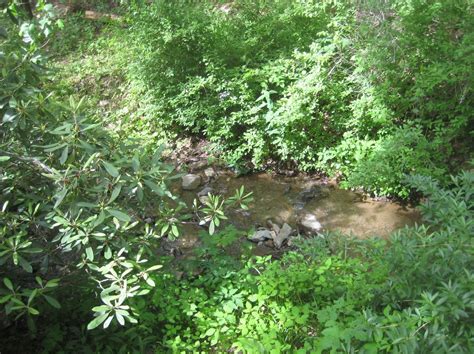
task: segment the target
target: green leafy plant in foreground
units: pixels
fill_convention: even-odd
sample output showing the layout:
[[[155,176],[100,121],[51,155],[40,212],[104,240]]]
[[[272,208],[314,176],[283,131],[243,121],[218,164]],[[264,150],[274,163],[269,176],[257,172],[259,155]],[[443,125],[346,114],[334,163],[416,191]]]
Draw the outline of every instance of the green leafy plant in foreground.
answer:
[[[0,41],[2,71],[0,81],[0,117],[2,117],[0,137],[0,186],[2,193],[0,204],[0,277],[5,288],[1,289],[0,303],[8,316],[18,320],[23,316],[34,333],[35,329],[33,318],[39,316],[46,304],[56,308],[60,306],[58,300],[49,293],[53,288],[72,281],[85,288],[84,296],[96,296],[101,305],[93,307],[94,318],[86,328],[93,329],[101,325],[106,329],[112,323],[137,323],[138,314],[133,307],[133,300],[148,293],[155,284],[152,275],[162,268],[156,253],[162,237],[173,238],[179,236],[178,226],[185,216],[182,212],[183,205],[169,190],[166,183],[181,176],[161,161],[160,148],[153,154],[141,149],[134,140],[122,139],[117,132],[83,111],[83,99],[77,101],[72,98],[66,103],[56,101],[45,88],[48,78],[40,45],[49,36],[49,17],[25,19],[19,13],[12,24],[8,18],[2,17],[2,37]],[[13,14],[16,6],[13,2],[8,8]],[[209,217],[204,209],[201,214],[203,218]],[[41,11],[41,1],[36,10]]]

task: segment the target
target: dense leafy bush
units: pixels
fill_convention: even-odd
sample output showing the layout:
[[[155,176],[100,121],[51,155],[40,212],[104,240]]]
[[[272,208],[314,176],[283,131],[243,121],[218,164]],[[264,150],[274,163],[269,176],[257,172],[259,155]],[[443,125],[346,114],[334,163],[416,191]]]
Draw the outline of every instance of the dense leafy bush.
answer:
[[[2,118],[0,137],[0,187],[2,194],[0,201],[0,275],[2,283],[0,303],[9,321],[25,319],[31,331],[35,332],[35,319],[47,304],[59,309],[60,303],[52,294],[55,288],[73,280],[82,286],[86,297],[100,298],[101,305],[93,308],[96,317],[88,325],[89,330],[103,324],[106,329],[115,320],[122,326],[127,322],[136,323],[136,314],[132,303],[134,297],[146,294],[154,284],[149,275],[161,268],[156,253],[161,237],[176,238],[179,234],[179,224],[186,215],[182,212],[183,204],[168,191],[167,181],[181,177],[161,161],[160,148],[152,153],[134,140],[126,138],[126,132],[111,127],[82,111],[82,100],[78,102],[72,99],[67,103],[56,101],[47,89],[48,75],[41,50],[54,22],[51,6],[39,1],[36,10],[44,15],[36,19],[25,18],[13,1],[5,10],[14,21],[2,17],[0,61],[2,65],[0,93],[0,114]],[[213,196],[207,205],[196,209],[196,214],[212,234],[223,218],[224,200]],[[224,205],[240,206],[250,196],[241,190]]]
[[[425,173],[439,178],[440,172],[459,165],[459,157],[467,152],[472,126],[472,5],[467,1],[395,1],[378,8],[375,2],[283,2],[242,0],[226,4],[199,2],[194,4],[157,1],[132,16],[133,61],[129,71],[130,78],[150,97],[159,124],[167,129],[200,133],[209,139],[231,164],[240,164],[250,160],[255,168],[272,159],[293,164],[304,170],[319,170],[332,174],[343,173],[350,187],[364,187],[377,194],[407,196],[408,189],[400,183],[405,173]],[[386,180],[386,170],[396,171]]]

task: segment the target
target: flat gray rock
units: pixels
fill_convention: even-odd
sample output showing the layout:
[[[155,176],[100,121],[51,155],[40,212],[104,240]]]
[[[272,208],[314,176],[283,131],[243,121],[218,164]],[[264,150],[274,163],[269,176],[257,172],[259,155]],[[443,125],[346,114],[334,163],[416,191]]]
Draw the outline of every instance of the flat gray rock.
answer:
[[[182,177],[182,189],[187,190],[193,190],[197,188],[198,188],[201,183],[201,177],[198,175],[192,174],[188,174]]]
[[[250,241],[255,242],[257,243],[262,242],[268,239],[273,239],[273,235],[274,233],[269,230],[265,229],[259,229],[261,230],[256,230],[255,233],[248,238]]]

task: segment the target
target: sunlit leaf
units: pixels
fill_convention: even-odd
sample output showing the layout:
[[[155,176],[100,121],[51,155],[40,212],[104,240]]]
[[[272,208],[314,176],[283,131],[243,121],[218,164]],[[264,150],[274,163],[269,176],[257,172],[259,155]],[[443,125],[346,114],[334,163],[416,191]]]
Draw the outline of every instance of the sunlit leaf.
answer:
[[[94,329],[104,322],[108,316],[108,312],[104,314],[100,315],[93,320],[87,325],[87,329],[90,330]]]

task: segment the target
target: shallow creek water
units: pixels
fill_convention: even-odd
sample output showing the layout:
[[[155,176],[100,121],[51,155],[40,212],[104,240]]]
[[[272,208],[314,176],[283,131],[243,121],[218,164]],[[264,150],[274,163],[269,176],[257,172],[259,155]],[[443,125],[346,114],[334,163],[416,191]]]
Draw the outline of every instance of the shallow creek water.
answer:
[[[292,228],[297,228],[299,214],[306,213],[314,214],[323,226],[323,230],[337,231],[363,238],[374,236],[386,237],[394,231],[407,225],[413,225],[420,222],[420,215],[415,209],[387,201],[377,201],[369,198],[365,198],[363,194],[341,189],[333,182],[309,177],[292,177],[276,176],[265,173],[236,177],[230,172],[224,171],[219,171],[216,177],[194,191],[180,191],[181,197],[188,205],[192,205],[193,200],[198,192],[206,186],[210,186],[215,194],[227,196],[234,194],[235,190],[243,185],[247,192],[252,191],[254,200],[249,205],[249,212],[230,212],[228,216],[230,222],[240,229],[248,230],[253,227],[266,226],[268,218],[280,224],[287,222]],[[186,248],[192,247],[198,239],[198,229],[196,225],[185,228],[179,247]],[[315,187],[319,193],[310,198],[302,205],[301,198],[302,192]]]

